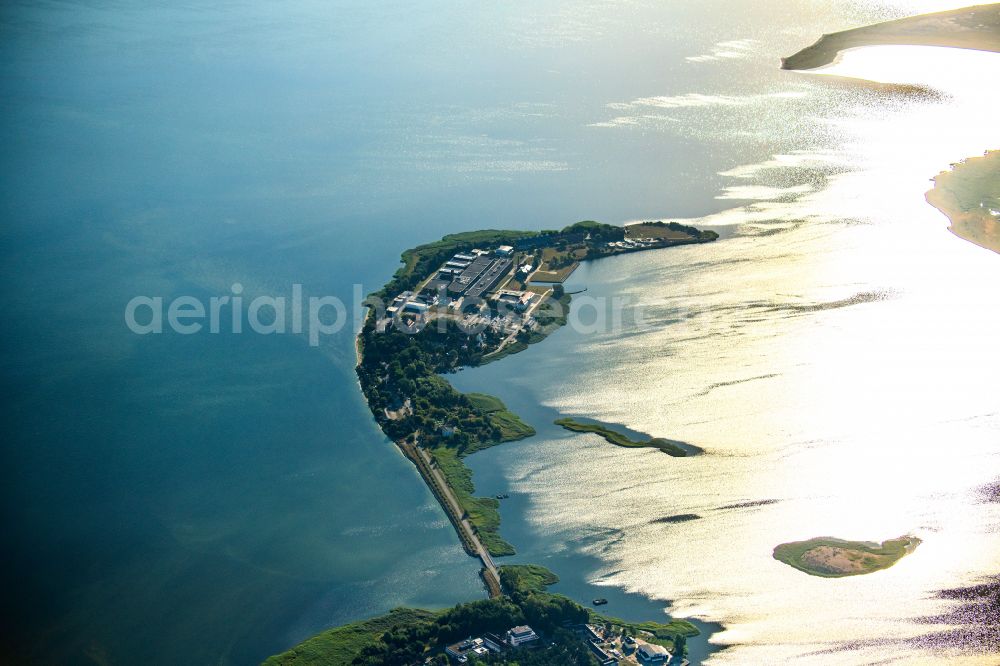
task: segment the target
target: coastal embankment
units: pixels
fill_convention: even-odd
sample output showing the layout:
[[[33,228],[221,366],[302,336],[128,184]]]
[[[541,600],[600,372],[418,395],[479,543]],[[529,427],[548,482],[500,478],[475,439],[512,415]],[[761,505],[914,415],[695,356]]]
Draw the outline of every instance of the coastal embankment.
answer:
[[[398,444],[407,457],[415,464],[425,482],[438,500],[458,533],[464,549],[471,555],[480,559],[483,565],[481,575],[491,598],[500,596],[501,592],[499,572],[487,549],[483,544],[444,477],[429,454],[413,444],[402,442]]]

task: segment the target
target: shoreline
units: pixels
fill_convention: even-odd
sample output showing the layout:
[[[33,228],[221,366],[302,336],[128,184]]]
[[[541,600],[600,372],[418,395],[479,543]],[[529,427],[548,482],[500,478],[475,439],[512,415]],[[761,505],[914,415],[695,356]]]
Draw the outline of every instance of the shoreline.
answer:
[[[870,46],[895,45],[947,47],[1000,52],[1000,4],[989,4],[913,16],[823,35],[813,44],[781,60],[781,68],[788,70],[809,70],[833,64],[840,53],[848,49]]]
[[[498,447],[479,452],[470,457],[469,463],[484,494],[510,496],[504,502],[504,510],[511,513],[505,517],[506,536],[519,545],[519,554],[510,560],[517,562],[540,562],[554,571],[567,573],[553,591],[583,602],[602,597],[609,599],[609,604],[598,607],[600,613],[636,622],[648,618],[679,617],[672,612],[673,604],[671,598],[605,584],[600,575],[590,576],[606,567],[606,562],[588,548],[599,543],[595,536],[582,536],[580,542],[585,548],[581,551],[570,549],[552,551],[545,531],[538,531],[528,516],[532,502],[530,495],[518,490],[516,482],[505,475],[503,461],[515,460],[530,453],[532,442],[514,442],[510,448]],[[701,631],[699,635],[688,639],[689,658],[692,664],[702,663],[713,655],[722,653],[731,647],[729,643],[710,642],[728,628],[722,621],[702,615],[682,617]],[[569,434],[553,423],[560,413],[552,407],[537,406],[538,412],[531,417],[539,422],[539,436],[552,441]],[[523,405],[519,405],[515,390],[505,390],[502,395],[516,408],[528,409]],[[471,377],[463,381],[463,388],[469,390],[482,382]]]

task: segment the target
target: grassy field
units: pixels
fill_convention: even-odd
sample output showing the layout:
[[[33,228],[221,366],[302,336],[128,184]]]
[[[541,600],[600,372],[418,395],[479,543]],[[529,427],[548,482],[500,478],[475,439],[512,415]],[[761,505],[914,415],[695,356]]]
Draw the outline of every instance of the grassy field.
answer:
[[[574,272],[579,265],[579,262],[573,262],[573,263],[555,270],[544,270],[540,269],[532,275],[532,282],[553,283],[561,283],[568,279],[570,275]]]
[[[366,646],[376,644],[383,633],[392,628],[405,628],[428,625],[437,618],[439,613],[420,609],[397,608],[385,615],[327,630],[303,642],[286,652],[270,657],[264,662],[264,666],[347,666]]]
[[[915,537],[906,536],[895,539],[887,540],[880,544],[858,541],[850,541],[829,537],[820,537],[803,541],[781,544],[774,549],[774,558],[810,575],[832,578],[866,574],[888,568],[915,549],[921,540]]]
[[[474,497],[475,490],[471,472],[454,449],[439,446],[431,451],[433,456],[460,504],[478,533],[480,539],[491,555],[497,556],[512,555],[516,552],[513,546],[502,538],[499,533],[500,522],[499,501],[491,497]]]
[[[633,440],[627,436],[610,428],[606,425],[594,423],[583,423],[570,418],[555,419],[555,424],[572,431],[598,434],[610,443],[618,446],[630,448],[656,448],[674,457],[684,457],[689,454],[686,450],[673,441],[660,438],[653,438],[646,440]]]
[[[579,261],[587,256],[587,248],[572,248],[565,250],[553,248],[545,248],[542,253],[542,263],[532,277],[532,282],[564,282],[579,265]],[[551,268],[553,263],[561,266],[558,268]],[[567,261],[571,262],[563,265]]]

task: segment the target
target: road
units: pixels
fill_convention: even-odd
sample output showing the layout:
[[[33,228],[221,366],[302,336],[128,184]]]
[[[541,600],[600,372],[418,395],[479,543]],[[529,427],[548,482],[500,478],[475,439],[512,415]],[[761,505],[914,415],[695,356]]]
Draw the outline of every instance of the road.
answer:
[[[402,441],[397,443],[404,452],[416,465],[422,476],[447,513],[456,530],[460,532],[460,537],[467,551],[480,560],[483,566],[482,577],[492,598],[502,594],[499,571],[487,549],[482,543],[470,521],[464,517],[464,511],[442,473],[434,464],[432,456],[418,445]]]
[[[418,455],[422,457],[427,464],[430,472],[442,489],[446,499],[457,516],[461,517],[460,521],[463,530],[475,547],[484,567],[499,581],[499,572],[488,551],[480,540],[468,519],[463,517],[464,511],[439,469],[435,466],[429,453],[420,447],[414,447]]]

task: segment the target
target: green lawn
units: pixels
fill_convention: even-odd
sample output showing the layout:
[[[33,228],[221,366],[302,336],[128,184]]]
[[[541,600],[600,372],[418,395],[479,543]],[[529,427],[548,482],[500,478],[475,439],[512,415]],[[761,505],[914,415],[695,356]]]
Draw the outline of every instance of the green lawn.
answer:
[[[555,424],[572,431],[598,434],[610,443],[618,446],[630,448],[656,448],[674,457],[684,457],[688,455],[686,450],[674,442],[661,438],[653,438],[646,440],[634,440],[604,424],[594,423],[583,423],[567,417],[554,420]]]

